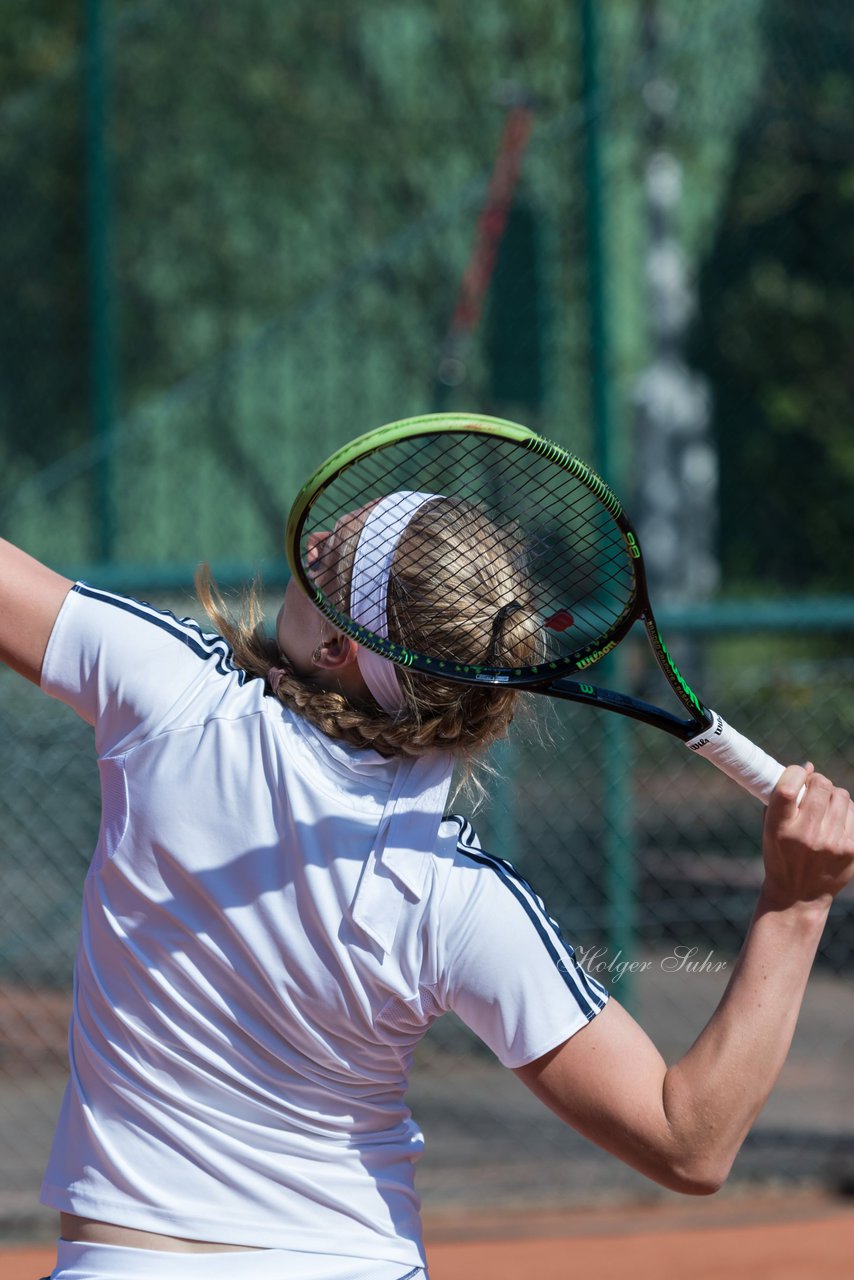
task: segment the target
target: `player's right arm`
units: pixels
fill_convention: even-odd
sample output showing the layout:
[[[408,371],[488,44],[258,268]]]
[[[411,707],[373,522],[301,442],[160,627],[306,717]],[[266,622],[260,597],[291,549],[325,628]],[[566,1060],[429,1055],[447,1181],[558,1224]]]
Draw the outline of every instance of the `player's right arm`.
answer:
[[[649,1177],[675,1190],[697,1194],[715,1191],[726,1178],[736,1154],[773,1087],[789,1050],[806,985],[832,899],[854,875],[854,811],[847,792],[834,787],[827,779],[794,766],[786,770],[769,803],[764,835],[765,883],[742,951],[721,1003],[693,1045],[681,1059],[669,1068],[640,1026],[613,1000],[588,1026],[558,1048],[515,1071],[525,1084],[566,1122]],[[806,781],[806,792],[799,806],[799,792]]]
[[[60,609],[72,583],[7,541],[0,539],[0,660],[32,682],[39,683],[44,655]]]

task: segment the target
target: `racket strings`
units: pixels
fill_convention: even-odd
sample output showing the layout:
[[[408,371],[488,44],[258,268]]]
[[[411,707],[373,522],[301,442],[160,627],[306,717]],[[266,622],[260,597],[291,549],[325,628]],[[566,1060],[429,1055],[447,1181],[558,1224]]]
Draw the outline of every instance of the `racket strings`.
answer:
[[[590,616],[601,630],[607,629],[624,611],[627,599],[633,593],[633,575],[626,569],[625,543],[619,538],[615,547],[613,520],[598,498],[569,475],[541,504],[539,524],[552,526],[552,532],[539,532],[532,537],[532,559],[537,573],[537,559],[560,566],[560,576],[555,595],[564,595],[563,606],[585,598],[590,604]]]
[[[425,508],[416,516],[396,557],[389,588],[389,626],[403,644],[414,633],[427,651],[442,660],[492,666],[527,665],[541,658],[542,619],[537,616],[530,589],[525,543],[520,531],[507,525],[500,529],[478,508],[462,499],[443,499]],[[516,617],[510,622],[510,607]]]
[[[321,601],[347,619],[350,606],[350,581],[357,542],[371,504],[392,492],[411,489],[438,495],[416,514],[400,540],[389,577],[387,616],[389,640],[440,661],[513,668],[569,657],[618,625],[632,607],[636,590],[634,570],[624,536],[599,494],[564,466],[507,440],[462,433],[401,441],[360,459],[336,476],[316,497],[302,529],[302,556]],[[388,540],[358,548],[369,572],[378,576],[388,553]]]

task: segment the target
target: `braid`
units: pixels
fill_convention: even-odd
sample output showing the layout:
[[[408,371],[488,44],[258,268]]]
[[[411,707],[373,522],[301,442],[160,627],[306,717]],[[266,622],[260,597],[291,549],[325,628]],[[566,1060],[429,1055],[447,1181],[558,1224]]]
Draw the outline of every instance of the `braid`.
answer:
[[[458,694],[444,713],[429,716],[398,718],[377,710],[354,706],[340,694],[322,689],[295,676],[286,670],[286,674],[278,684],[276,695],[283,703],[328,736],[359,748],[370,748],[386,756],[416,757],[437,749],[465,758],[504,736],[509,719],[508,710],[516,698],[513,690],[466,689],[465,707],[461,707]]]
[[[519,535],[515,529],[499,530],[481,511],[459,500],[437,499],[415,514],[401,542],[389,582],[389,637],[433,653],[460,652],[461,643],[470,651],[464,661],[517,666],[542,660],[542,628],[531,601]],[[401,711],[390,716],[372,700],[357,704],[307,678],[298,677],[263,628],[259,582],[245,591],[240,612],[233,616],[205,565],[195,579],[199,599],[209,617],[231,646],[235,663],[252,677],[264,679],[272,695],[327,736],[360,749],[370,748],[385,756],[414,758],[439,749],[464,763],[466,777],[482,792],[473,771],[475,762],[491,744],[505,737],[520,695],[513,688],[455,683],[404,669],[397,670],[405,704]],[[345,544],[338,571],[340,606],[346,610],[358,531]]]

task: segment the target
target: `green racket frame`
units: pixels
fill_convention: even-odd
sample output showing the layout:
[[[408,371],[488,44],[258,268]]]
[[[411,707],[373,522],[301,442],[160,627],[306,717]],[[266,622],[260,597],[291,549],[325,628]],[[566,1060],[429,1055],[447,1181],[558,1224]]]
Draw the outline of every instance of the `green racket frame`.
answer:
[[[388,424],[361,436],[337,450],[305,481],[294,502],[287,521],[286,550],[292,573],[311,600],[336,627],[356,641],[400,665],[457,682],[516,686],[572,701],[595,704],[660,728],[686,742],[711,724],[713,718],[681,674],[666,647],[652,613],[640,545],[620,502],[605,482],[579,457],[521,425],[501,418],[472,414],[443,413],[417,416]],[[632,576],[633,589],[621,616],[597,639],[573,652],[535,666],[512,668],[466,665],[425,656],[365,630],[334,606],[312,581],[301,558],[301,537],[308,516],[319,495],[342,473],[358,461],[388,447],[414,437],[444,433],[468,434],[475,432],[519,445],[564,468],[604,506],[621,533]],[[565,678],[574,673],[584,672],[615,648],[637,621],[642,623],[657,661],[675,695],[689,714],[687,720],[624,694]]]

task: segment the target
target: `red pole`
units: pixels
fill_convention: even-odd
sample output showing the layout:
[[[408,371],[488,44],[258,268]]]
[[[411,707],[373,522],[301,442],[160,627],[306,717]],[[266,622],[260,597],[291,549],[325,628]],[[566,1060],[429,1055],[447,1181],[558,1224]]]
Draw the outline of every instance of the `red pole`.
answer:
[[[522,100],[509,107],[498,151],[482,209],[477,222],[471,255],[462,279],[458,298],[442,349],[439,364],[436,397],[441,406],[449,389],[463,382],[466,374],[464,358],[468,346],[479,324],[487,291],[492,277],[532,127],[534,115],[533,105]]]

